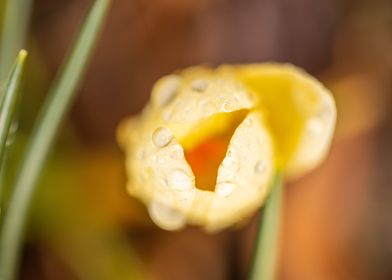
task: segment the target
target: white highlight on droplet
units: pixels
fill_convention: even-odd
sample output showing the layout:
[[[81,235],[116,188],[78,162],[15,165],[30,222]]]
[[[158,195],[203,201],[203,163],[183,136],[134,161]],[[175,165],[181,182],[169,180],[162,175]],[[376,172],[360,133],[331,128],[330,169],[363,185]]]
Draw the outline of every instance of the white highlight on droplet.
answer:
[[[158,225],[162,228],[168,230],[177,230],[181,228],[185,225],[186,218],[185,215],[178,210],[162,202],[157,200],[153,200],[150,204],[148,208],[149,213],[152,220]]]
[[[244,121],[245,126],[247,127],[251,127],[253,124],[253,120],[252,119],[248,117],[248,119],[247,117]]]
[[[170,154],[171,159],[176,160],[181,158],[185,155],[184,154],[183,150],[181,146],[177,144],[170,146],[171,149]]]
[[[163,156],[159,156],[157,159],[158,163],[162,165],[166,163],[166,161],[164,157]]]
[[[219,196],[224,197],[226,197],[233,193],[234,190],[236,186],[232,183],[228,182],[220,182],[222,183],[218,183],[216,187],[216,192]]]
[[[173,136],[172,132],[167,128],[165,127],[159,127],[161,128],[157,128],[153,133],[152,138],[153,143],[159,148],[165,147],[172,140]]]
[[[256,163],[255,168],[255,172],[258,173],[263,173],[266,169],[266,164],[264,160],[260,160]]]
[[[208,87],[208,81],[202,79],[198,79],[198,80],[193,81],[191,85],[192,90],[193,90],[200,93],[204,92]]]
[[[325,99],[321,101],[321,103],[318,115],[322,120],[327,121],[331,119],[331,116],[333,113],[332,105],[330,103],[327,98],[323,98]]]
[[[173,99],[177,92],[180,85],[180,77],[176,75],[171,75],[169,76],[165,77],[160,86],[159,91],[157,94],[157,102],[160,107],[162,107],[168,104]]]
[[[229,100],[225,100],[222,104],[222,110],[226,112],[230,111],[231,107],[231,104]]]
[[[163,112],[163,116],[162,116],[165,122],[169,122],[172,117],[173,114],[173,110],[166,110]]]
[[[322,132],[323,126],[322,120],[317,117],[310,119],[307,124],[307,128],[309,131],[310,132],[314,134],[320,134]]]
[[[232,180],[234,176],[236,176],[238,169],[239,171],[240,161],[239,156],[235,150],[231,149],[229,149],[219,168],[218,172],[219,176],[223,181],[227,181]]]
[[[233,150],[229,150],[227,153],[227,154],[222,163],[223,166],[234,168],[234,167],[238,167],[239,161],[237,156]]]
[[[192,180],[184,171],[180,169],[176,169],[169,174],[168,181],[168,186],[173,189],[179,191],[186,191],[192,189],[193,185],[193,181]]]

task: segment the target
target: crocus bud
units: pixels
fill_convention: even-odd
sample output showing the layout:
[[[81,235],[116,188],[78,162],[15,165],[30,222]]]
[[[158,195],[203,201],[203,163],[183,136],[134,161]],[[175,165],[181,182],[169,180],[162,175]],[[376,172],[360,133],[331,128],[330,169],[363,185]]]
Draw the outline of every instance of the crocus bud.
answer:
[[[142,200],[148,207],[151,218],[159,226],[168,230],[177,230],[188,224],[200,225],[210,231],[220,230],[243,221],[262,205],[267,195],[276,170],[280,168],[287,179],[300,176],[316,167],[326,155],[331,141],[335,124],[336,110],[332,96],[319,82],[304,72],[290,65],[270,64],[253,64],[255,65],[224,66],[214,69],[196,66],[162,78],[153,87],[151,100],[140,115],[126,120],[119,126],[118,141],[126,152],[126,166],[128,177],[128,190],[130,194]]]

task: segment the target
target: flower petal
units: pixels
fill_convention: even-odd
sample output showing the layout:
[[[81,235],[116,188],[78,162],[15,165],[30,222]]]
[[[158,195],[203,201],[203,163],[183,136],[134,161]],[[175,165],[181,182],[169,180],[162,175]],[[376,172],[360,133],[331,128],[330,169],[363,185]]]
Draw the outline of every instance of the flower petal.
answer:
[[[278,164],[285,169],[286,177],[295,178],[304,174],[318,165],[325,157],[329,148],[334,131],[336,116],[336,107],[331,93],[318,81],[300,69],[291,65],[273,64],[255,64],[236,67],[234,71],[238,74],[238,78],[253,92],[259,97],[258,107],[266,113],[268,123],[273,134],[278,152]]]
[[[330,144],[336,117],[335,105],[331,95],[319,82],[293,66],[273,64],[259,64],[261,65],[225,66],[214,69],[195,67],[161,78],[153,88],[151,101],[139,116],[124,121],[118,129],[118,141],[127,152],[126,165],[129,178],[128,191],[146,203],[153,221],[162,228],[169,230],[179,229],[188,224],[200,225],[211,231],[219,230],[240,222],[261,206],[269,191],[269,187],[276,168],[283,168],[290,178],[300,175],[315,167],[325,156]],[[217,178],[213,178],[214,170],[224,155],[227,146],[226,154],[217,171]],[[194,172],[195,164],[202,169],[203,173]],[[209,158],[199,153],[210,153]],[[198,181],[204,188],[196,187]]]
[[[275,171],[274,154],[273,146],[271,137],[260,112],[254,111],[248,115],[238,127],[231,138],[227,153],[225,158],[219,167],[215,193],[206,223],[206,228],[212,231],[219,230],[242,220],[250,216],[256,209],[260,207],[269,191],[269,187]]]

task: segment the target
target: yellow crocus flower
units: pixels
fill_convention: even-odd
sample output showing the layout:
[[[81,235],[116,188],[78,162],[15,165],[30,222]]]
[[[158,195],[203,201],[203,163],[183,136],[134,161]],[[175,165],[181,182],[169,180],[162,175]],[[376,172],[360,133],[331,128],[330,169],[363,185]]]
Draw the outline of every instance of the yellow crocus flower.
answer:
[[[324,158],[329,148],[335,125],[336,109],[332,94],[314,78],[292,65],[280,64],[253,64],[235,66],[225,65],[215,69],[204,67],[193,67],[162,78],[153,87],[151,100],[140,115],[126,120],[118,128],[118,141],[126,152],[126,167],[128,175],[128,190],[130,194],[142,200],[148,207],[151,218],[159,226],[168,230],[177,230],[188,224],[200,225],[210,231],[220,230],[243,221],[262,205],[267,195],[276,169],[282,170],[287,179],[296,178],[316,167]]]

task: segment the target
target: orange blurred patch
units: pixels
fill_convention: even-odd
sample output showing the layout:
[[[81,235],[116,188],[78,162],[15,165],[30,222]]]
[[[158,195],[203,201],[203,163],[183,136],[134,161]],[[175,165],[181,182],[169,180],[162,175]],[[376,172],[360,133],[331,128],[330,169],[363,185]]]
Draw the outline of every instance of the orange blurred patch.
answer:
[[[220,164],[225,157],[230,138],[226,137],[218,136],[220,137],[211,138],[197,146],[197,147],[189,151],[185,151],[185,157],[192,169],[196,178],[196,186],[200,189],[205,190],[214,191],[217,174],[218,169]]]

